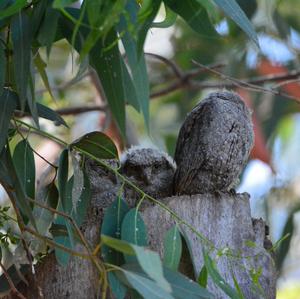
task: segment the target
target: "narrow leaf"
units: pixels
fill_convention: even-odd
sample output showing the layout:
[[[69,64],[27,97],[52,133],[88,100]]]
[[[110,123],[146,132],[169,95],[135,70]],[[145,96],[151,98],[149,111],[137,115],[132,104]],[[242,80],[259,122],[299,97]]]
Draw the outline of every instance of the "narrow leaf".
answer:
[[[37,52],[34,57],[34,62],[37,69],[43,82],[43,83],[51,97],[54,99],[50,86],[48,78],[46,71],[46,67],[47,65],[42,59],[39,53],[40,52]]]
[[[235,0],[214,0],[214,1],[225,13],[228,16],[242,29],[255,44],[259,47],[258,39],[255,31],[251,23],[244,12],[240,7]]]
[[[61,206],[63,211],[66,212],[68,211],[67,206],[67,197],[66,199],[67,194],[66,190],[67,186],[68,174],[69,163],[68,158],[68,149],[64,149],[60,155],[58,173],[58,187],[60,199]]]
[[[101,234],[115,238],[120,240],[121,234],[121,224],[125,215],[130,210],[127,204],[121,197],[117,197],[114,201],[105,211],[101,228]],[[116,265],[120,265],[124,263],[123,255],[105,245],[101,247],[102,258],[103,256],[104,261],[115,264]]]
[[[62,117],[53,110],[39,103],[37,103],[37,107],[38,115],[43,118],[53,121],[55,125],[64,125],[65,127],[69,127],[68,126]]]
[[[124,269],[121,271],[117,271],[116,273],[119,278],[125,283],[126,283],[131,287],[135,289],[143,298],[148,299],[175,299],[170,293],[161,288],[154,282],[150,279],[133,272]]]
[[[16,146],[13,155],[13,160],[19,179],[19,180],[23,187],[27,196],[33,199],[35,198],[35,166],[34,155],[31,146],[27,140],[21,140]]]
[[[240,294],[239,296],[238,292],[229,285],[220,274],[216,268],[213,261],[212,260],[206,252],[207,251],[203,250],[203,255],[205,266],[209,275],[212,279],[215,285],[217,286],[224,291],[224,293],[228,295],[230,298],[235,299],[241,299]]]
[[[118,152],[116,147],[112,140],[106,135],[103,133],[98,131],[94,131],[83,136],[71,144],[70,147],[78,150],[78,149],[88,153],[99,159],[118,159]]]
[[[198,281],[199,285],[205,288],[207,287],[207,281],[208,275],[206,266],[204,265],[201,270],[198,277]]]
[[[1,105],[0,114],[0,153],[3,148],[5,144],[7,137],[10,120],[12,116],[13,112],[16,108],[18,103],[18,98],[17,94],[7,89],[5,89],[0,95],[0,107]]]
[[[58,22],[58,19],[60,14],[58,10],[51,8],[53,7],[48,7],[46,11],[44,19],[40,29],[39,30],[38,39],[39,43],[43,46],[46,46],[47,50],[47,55],[49,56],[52,44],[55,39]]]
[[[107,272],[108,280],[111,291],[116,299],[122,299],[125,297],[127,290],[127,289],[116,276],[113,272]]]
[[[27,5],[27,0],[16,0],[14,3],[5,9],[3,10],[2,8],[0,11],[0,18],[3,18],[11,16],[15,14],[21,10],[21,9]]]
[[[90,53],[90,63],[95,69],[101,81],[106,97],[111,109],[112,113],[123,136],[125,136],[125,96],[122,83],[121,55],[119,51],[117,40],[118,40],[116,33],[112,30],[106,37],[102,44],[99,42],[94,46]]]
[[[176,271],[179,265],[180,260],[182,252],[182,243],[180,233],[176,224],[174,227],[167,231],[167,232],[164,238],[164,256],[163,260],[165,266],[175,271]]]
[[[0,44],[0,95],[3,91],[3,88],[5,84],[6,74],[6,63],[5,48],[2,42]]]
[[[209,11],[206,10],[204,5],[202,1],[196,0],[188,0],[184,1],[178,0],[165,0],[166,5],[176,13],[182,17],[191,28],[200,34],[205,37],[217,37],[218,34],[211,23],[208,13]]]
[[[166,267],[164,267],[163,270],[164,276],[170,285],[172,290],[172,296],[177,299],[195,299],[214,298],[214,296],[208,291],[200,286],[195,282],[191,280],[187,277],[178,272],[173,271]],[[137,274],[145,278],[150,278],[146,275],[138,264],[126,264],[121,267],[126,270]]]
[[[45,235],[50,227],[55,215],[50,211],[48,210],[35,205],[33,213],[36,220],[36,224],[39,232],[40,234]],[[55,184],[51,183],[41,189],[41,193],[36,200],[37,200],[42,204],[51,208],[55,209],[57,208],[59,195],[58,190]]]
[[[132,24],[136,26],[137,18],[138,4],[134,1],[130,1],[126,7],[130,14],[130,22],[129,24],[124,15],[121,17],[120,22],[118,26],[119,34],[123,34],[122,38],[122,42],[126,52],[126,55],[131,72],[136,93],[139,102],[139,106],[143,114],[146,126],[149,130],[149,93],[150,95],[148,77],[144,54],[138,52],[138,46],[136,41],[129,30],[130,26],[128,25]]]
[[[148,243],[147,238],[146,226],[140,214],[137,209],[131,209],[126,215],[122,223],[121,232],[121,239],[133,244],[141,246],[147,246]],[[136,258],[131,256],[126,256],[125,254],[125,259],[128,263],[132,262],[136,262]]]
[[[154,28],[166,28],[171,27],[175,23],[177,18],[177,14],[170,10],[168,6],[165,6],[165,11],[166,15],[164,20],[160,22],[153,22],[151,27]]]
[[[28,75],[30,71],[31,47],[31,38],[32,40],[31,25],[29,19],[25,12],[20,12],[15,16],[13,17],[11,25],[11,34],[13,46],[13,56],[14,74],[20,101],[20,105],[22,112],[25,107],[26,99],[28,84]]]

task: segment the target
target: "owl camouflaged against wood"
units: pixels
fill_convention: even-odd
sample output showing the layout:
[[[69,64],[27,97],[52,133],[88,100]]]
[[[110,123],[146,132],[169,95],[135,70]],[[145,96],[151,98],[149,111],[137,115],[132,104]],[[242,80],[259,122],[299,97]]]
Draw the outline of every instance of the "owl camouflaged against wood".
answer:
[[[175,173],[173,186],[175,194],[193,194],[220,191],[226,192],[233,188],[248,159],[250,151],[253,145],[254,135],[250,112],[238,94],[226,91],[212,93],[198,104],[187,116],[179,132],[174,159],[177,164],[177,169]]]

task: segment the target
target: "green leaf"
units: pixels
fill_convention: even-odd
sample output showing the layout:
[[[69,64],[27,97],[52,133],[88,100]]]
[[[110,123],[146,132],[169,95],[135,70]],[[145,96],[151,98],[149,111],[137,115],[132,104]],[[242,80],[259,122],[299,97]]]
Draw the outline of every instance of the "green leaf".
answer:
[[[187,277],[178,272],[172,270],[164,266],[163,270],[164,276],[170,285],[172,290],[172,296],[177,299],[195,299],[214,298],[214,296],[208,291],[200,286],[195,282],[191,280]],[[126,264],[121,267],[126,270],[137,274],[145,278],[150,278],[146,275],[138,264]]]
[[[107,8],[105,12],[104,10],[105,15],[103,14],[99,17],[98,15],[98,19],[97,22],[93,25],[97,27],[96,28],[91,30],[85,40],[80,53],[81,57],[82,58],[86,56],[90,51],[95,44],[101,37],[105,37],[108,32],[112,30],[113,26],[117,23],[121,13],[124,11],[124,7],[126,3],[126,0],[118,0],[120,1],[111,2],[109,6],[107,1],[106,9]]]
[[[54,0],[53,5],[54,8],[63,8],[67,6],[72,4],[73,3],[77,1],[75,0]]]
[[[121,63],[122,73],[123,83],[123,87],[125,95],[125,98],[130,105],[136,109],[136,111],[140,112],[140,106],[135,89],[133,81],[123,60],[122,58]]]
[[[105,235],[101,235],[101,239],[102,243],[118,251],[128,255],[135,255],[135,252],[132,245],[130,243],[114,238]]]
[[[90,53],[90,62],[96,71],[101,81],[106,97],[111,109],[112,113],[121,132],[124,137],[125,135],[125,96],[123,88],[122,80],[121,55],[119,51],[117,42],[118,38],[115,32],[112,30],[106,37],[102,44],[98,42],[93,48]]]
[[[87,14],[89,22],[91,25],[95,25],[99,20],[100,11],[102,4],[103,6],[102,0],[87,0],[89,1],[84,1],[86,2],[86,6]]]
[[[122,135],[125,136],[125,96],[123,88],[121,62],[122,57],[118,48],[118,38],[115,32],[113,30],[107,34],[105,40],[99,40],[90,51],[89,56],[91,65],[96,71],[101,81],[105,95],[109,104],[113,115],[116,121]],[[68,18],[61,18],[59,25],[61,33],[72,45],[72,40],[74,25]],[[74,46],[79,53],[81,51],[84,38],[89,32],[86,27],[81,26],[74,42]],[[67,13],[75,20],[79,18],[80,12],[78,9],[66,9]]]
[[[49,229],[54,218],[54,214],[50,211],[48,210],[35,205],[33,212],[33,214],[36,220],[36,224],[39,232],[40,234],[45,235]],[[42,188],[40,196],[38,196],[36,200],[37,200],[42,204],[51,208],[56,209],[58,204],[59,195],[58,190],[55,184],[51,183],[46,186]]]
[[[210,20],[208,15],[208,11],[206,10],[202,1],[194,0],[188,0],[184,1],[178,0],[165,0],[166,5],[176,13],[182,17],[190,27],[198,33],[207,37],[217,37],[218,35]]]
[[[1,19],[7,17],[11,16],[17,13],[18,12],[27,5],[27,0],[16,0],[14,3],[5,9],[3,10],[2,8],[0,11],[0,17]]]
[[[60,202],[62,209],[64,212],[68,212],[67,195],[67,191],[68,171],[69,166],[68,153],[68,149],[64,149],[60,155],[58,173],[58,188],[59,192]]]
[[[13,112],[16,108],[18,103],[18,98],[17,94],[13,92],[8,89],[6,89],[1,93],[0,98],[0,107],[1,105],[0,114],[0,153],[3,148],[5,144],[7,137],[10,120],[13,114]]]
[[[259,47],[258,39],[255,31],[251,23],[244,12],[236,2],[235,0],[214,0],[214,1],[225,13],[228,16],[242,29],[255,44]]]
[[[2,42],[0,42],[0,94],[1,92],[2,94],[5,83],[6,75],[6,61],[5,48]]]
[[[116,299],[122,299],[125,297],[127,290],[127,289],[116,276],[113,272],[111,272],[111,271],[107,273],[108,279],[109,284],[111,291]]]
[[[101,228],[101,234],[115,238],[120,240],[121,234],[121,224],[125,215],[130,210],[127,204],[122,198],[118,196],[113,202],[105,211]],[[104,261],[118,265],[123,265],[124,261],[123,255],[116,251],[111,249],[108,246],[104,245],[101,248],[102,258],[103,256]]]
[[[30,273],[31,269],[30,265],[20,265],[17,269],[16,265],[12,265],[7,269],[7,273],[14,285],[18,285],[24,278],[20,276],[20,274],[23,275]],[[11,288],[7,280],[6,276],[2,273],[2,274],[0,277],[0,293],[8,292],[11,291]]]
[[[238,292],[229,285],[220,274],[216,268],[213,261],[212,260],[204,249],[203,250],[203,255],[205,266],[209,275],[212,279],[215,285],[222,289],[224,293],[228,295],[230,298],[235,299],[242,299]]]
[[[70,147],[79,150],[81,150],[90,154],[99,159],[118,159],[118,152],[116,147],[112,140],[106,135],[105,134],[98,131],[94,131],[83,136],[71,144]]]
[[[31,24],[29,19],[25,12],[20,12],[15,16],[13,18],[11,24],[11,34],[13,46],[13,56],[14,74],[20,101],[20,105],[22,112],[25,107],[27,93],[28,83],[29,78],[28,75],[30,71],[31,51],[31,41],[32,37],[31,28]]]
[[[37,103],[37,107],[38,115],[43,118],[53,121],[55,125],[63,125],[68,128],[68,126],[62,117],[53,110],[39,103]]]
[[[151,1],[143,1],[142,6],[137,15],[138,23],[142,25],[138,28],[137,49],[138,56],[140,56],[143,52],[144,44],[148,31],[150,28],[152,24],[154,19],[158,13],[162,0],[153,0]]]
[[[58,10],[51,8],[53,7],[48,7],[46,11],[44,19],[40,29],[39,28],[38,38],[37,38],[39,42],[42,46],[46,46],[47,50],[47,55],[49,56],[52,44],[55,39],[57,28],[58,23],[58,19],[60,14]]]
[[[122,269],[122,271],[117,271],[116,273],[119,278],[125,283],[136,290],[143,298],[148,299],[175,299],[170,293],[166,291],[162,288],[158,286],[155,282],[150,279],[136,273]]]
[[[36,102],[35,95],[35,74],[33,64],[31,60],[30,67],[30,73],[28,74],[29,80],[29,89],[27,89],[27,102],[29,109],[31,115],[37,127],[39,128],[39,120]]]
[[[46,71],[47,64],[43,61],[39,53],[39,51],[37,51],[34,57],[34,63],[39,73],[44,85],[46,88],[48,92],[52,98],[53,99],[54,99],[50,86],[48,78]]]
[[[32,33],[34,37],[35,37],[39,30],[40,30],[45,13],[47,6],[47,1],[40,1],[34,5],[34,8],[32,12],[32,18],[31,16],[32,24]]]
[[[205,288],[207,287],[207,281],[208,275],[206,266],[204,265],[201,270],[198,277],[198,281],[199,285]]]
[[[131,209],[125,216],[123,222],[122,221],[121,234],[121,239],[133,244],[141,246],[148,246],[146,227],[144,222],[140,214],[137,209]],[[131,256],[126,256],[125,254],[125,259],[128,263],[132,262],[136,262],[136,258]]]
[[[83,222],[85,220],[86,216],[87,209],[90,203],[91,196],[91,192],[90,181],[88,175],[83,170],[83,184],[82,189],[78,191],[80,195],[76,204],[76,209],[73,204],[71,215],[74,220],[79,227]],[[75,173],[74,176],[72,190],[72,194],[74,190],[75,180]],[[73,196],[72,198],[72,203],[73,201]]]
[[[164,260],[164,265],[173,270],[176,271],[179,265],[180,260],[182,252],[182,242],[180,233],[177,224],[170,229],[166,232],[166,234],[164,238],[164,255],[163,262]]]
[[[165,9],[166,15],[164,20],[160,22],[153,22],[151,27],[154,28],[166,28],[170,27],[175,24],[177,18],[177,14],[172,11],[168,6],[165,6]]]
[[[125,259],[130,262],[138,262],[142,269],[148,274],[150,278],[157,282],[158,285],[165,290],[170,291],[170,287],[167,281],[163,278],[162,264],[159,257],[159,254],[144,247],[139,246],[120,240],[103,235],[101,235],[101,241],[105,244],[112,248],[125,254]],[[127,255],[134,255],[137,257],[131,260],[130,260]]]
[[[132,24],[136,26],[137,19],[136,15],[138,10],[138,4],[134,1],[130,1],[126,7],[130,14],[130,22],[129,24],[124,15],[121,17],[120,22],[118,26],[119,34],[122,35],[122,43],[126,51],[126,55],[133,79],[133,83],[139,104],[145,120],[146,127],[149,129],[149,93],[150,95],[148,77],[146,65],[144,55],[143,53],[138,53],[138,46],[136,41],[129,30],[130,26],[128,25]]]
[[[0,157],[0,182],[6,190],[9,190],[9,195],[11,199],[15,201],[23,217],[24,222],[27,223],[29,219],[34,228],[36,229],[36,225],[35,220],[32,213],[30,204],[29,203],[22,184],[19,180],[19,177],[17,173],[10,153],[9,144],[7,144],[2,151]]]
[[[35,199],[35,164],[33,152],[31,146],[27,140],[21,140],[16,146],[13,155],[13,160],[19,179],[19,180],[23,187],[25,191],[26,195],[32,199]]]
[[[64,212],[69,215],[71,215],[72,209],[72,199],[71,197],[73,185],[73,176],[66,182],[66,173],[61,173],[62,180],[58,179],[58,183],[59,195],[64,194],[64,200],[60,199],[58,210]],[[61,245],[68,248],[74,248],[75,244],[75,238],[72,227],[68,219],[62,216],[58,215],[55,221],[55,224],[65,227],[68,233],[67,236],[62,235],[54,236],[54,240]],[[55,248],[55,254],[56,258],[60,265],[65,266],[68,264],[71,255],[67,252],[58,248]],[[66,161],[68,154],[64,153],[65,149],[61,154],[59,166],[68,164]],[[65,182],[65,185],[63,189],[60,188],[60,183]],[[60,173],[57,174],[60,176]]]

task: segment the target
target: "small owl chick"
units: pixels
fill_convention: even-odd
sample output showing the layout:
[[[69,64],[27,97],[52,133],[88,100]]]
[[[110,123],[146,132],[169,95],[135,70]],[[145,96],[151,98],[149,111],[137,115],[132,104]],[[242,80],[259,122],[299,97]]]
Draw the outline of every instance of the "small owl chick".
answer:
[[[197,105],[194,108],[187,116],[180,130],[177,142],[175,154],[175,161],[177,165],[177,169],[174,178],[174,194],[193,194],[220,191],[226,192],[232,188],[248,159],[250,151],[253,145],[254,135],[250,112],[238,94],[226,91],[212,93]]]
[[[132,147],[121,156],[121,173],[125,175],[130,181],[141,189],[147,194],[155,198],[161,198],[169,196],[172,194],[172,184],[176,166],[173,160],[165,153],[153,148],[148,148]],[[135,200],[139,199],[142,196],[130,188],[129,192],[131,192],[130,197]]]

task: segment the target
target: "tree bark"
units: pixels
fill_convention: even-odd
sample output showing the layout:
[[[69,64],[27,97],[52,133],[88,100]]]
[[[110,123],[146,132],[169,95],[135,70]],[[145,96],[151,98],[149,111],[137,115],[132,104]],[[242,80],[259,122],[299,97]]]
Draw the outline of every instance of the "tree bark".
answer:
[[[209,252],[211,258],[216,259],[216,267],[225,280],[234,288],[233,276],[239,285],[245,298],[266,298],[271,299],[275,298],[275,291],[276,273],[273,260],[268,251],[264,249],[265,227],[263,220],[252,222],[248,194],[220,194],[205,194],[189,196],[177,196],[161,199],[168,207],[215,245],[215,249]],[[57,264],[54,254],[50,254],[36,268],[35,277],[28,275],[28,287],[24,284],[17,287],[28,299],[43,298],[47,299],[80,298],[96,298],[99,293],[99,275],[90,261],[72,256],[69,263],[65,268]],[[116,177],[93,162],[89,162],[87,167],[91,182],[92,198],[86,221],[82,227],[85,238],[92,246],[96,246],[100,240],[100,230],[104,212],[117,196],[120,185]],[[149,205],[141,212],[148,229],[149,246],[163,255],[163,237],[165,233],[175,222],[169,213],[158,206]],[[181,225],[181,229],[185,234],[189,241],[194,273],[188,270],[182,270],[190,277],[197,278],[203,265],[202,248],[202,242],[186,225]],[[228,298],[222,290],[214,285],[211,279],[208,279],[208,289],[218,298]],[[252,276],[260,271],[258,283],[254,285]],[[83,245],[77,245],[76,250],[84,251]],[[17,298],[15,294],[8,298]],[[218,252],[223,254],[216,258]],[[124,194],[132,194],[125,190]],[[129,202],[133,201],[129,198],[125,198]]]

